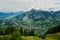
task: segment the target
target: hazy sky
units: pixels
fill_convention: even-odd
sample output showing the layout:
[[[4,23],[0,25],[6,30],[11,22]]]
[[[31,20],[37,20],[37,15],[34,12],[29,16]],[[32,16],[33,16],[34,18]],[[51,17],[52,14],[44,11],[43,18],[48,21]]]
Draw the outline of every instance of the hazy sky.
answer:
[[[0,11],[18,11],[22,10],[20,11],[24,10],[28,10],[32,8],[44,10],[53,9],[58,10],[56,9],[60,9],[60,0],[0,0]]]

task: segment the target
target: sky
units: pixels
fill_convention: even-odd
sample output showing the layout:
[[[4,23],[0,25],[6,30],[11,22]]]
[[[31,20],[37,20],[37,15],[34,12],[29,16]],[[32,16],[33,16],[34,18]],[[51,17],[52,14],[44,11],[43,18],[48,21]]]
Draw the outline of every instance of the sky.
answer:
[[[36,9],[45,10],[60,10],[60,0],[0,0],[0,11],[5,11],[3,12],[10,11],[23,11],[24,9],[24,11],[32,9],[32,8]]]

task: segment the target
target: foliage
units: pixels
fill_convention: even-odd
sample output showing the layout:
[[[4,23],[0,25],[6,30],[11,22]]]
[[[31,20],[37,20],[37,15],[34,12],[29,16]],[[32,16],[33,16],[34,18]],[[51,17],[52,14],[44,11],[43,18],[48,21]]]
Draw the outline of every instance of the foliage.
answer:
[[[5,34],[2,32],[4,31],[0,29],[0,35],[1,35]]]
[[[21,36],[19,31],[14,31],[16,32],[12,32],[14,33],[10,36],[12,36],[11,39],[12,40],[22,40]]]
[[[9,34],[14,32],[15,30],[16,32],[16,27],[10,26],[12,27],[7,27],[5,31],[5,34]]]

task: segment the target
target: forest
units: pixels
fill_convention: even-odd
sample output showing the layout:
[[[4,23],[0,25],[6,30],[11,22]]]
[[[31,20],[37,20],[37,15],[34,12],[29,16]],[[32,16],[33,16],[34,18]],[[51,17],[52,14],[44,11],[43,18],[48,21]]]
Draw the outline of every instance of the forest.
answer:
[[[27,11],[27,12],[17,12],[17,14],[15,14],[14,13],[12,14],[11,12],[10,14],[4,13],[3,12],[0,12],[1,16],[0,16],[0,40],[60,40],[60,10],[59,11],[44,11],[44,10],[36,10],[36,9],[32,9],[33,10]],[[7,14],[6,16],[5,14]],[[18,15],[17,15],[18,14]]]

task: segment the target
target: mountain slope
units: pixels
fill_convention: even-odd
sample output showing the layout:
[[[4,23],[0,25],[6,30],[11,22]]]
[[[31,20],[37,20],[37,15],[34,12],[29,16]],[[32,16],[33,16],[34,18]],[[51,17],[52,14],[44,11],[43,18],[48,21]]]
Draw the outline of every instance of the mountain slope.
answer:
[[[33,30],[31,29],[37,30],[37,36],[45,35],[45,34],[48,30],[49,29],[55,27],[60,24],[60,11],[50,11],[38,10],[33,9],[31,10],[26,12],[22,14],[15,16],[12,18],[8,20],[6,19],[2,24],[6,26],[6,25],[9,26],[13,26],[18,27],[16,26],[20,27],[20,26],[24,29]]]
[[[35,25],[48,25],[46,26],[53,24],[58,24],[56,23],[60,24],[60,11],[52,12],[40,10],[31,9],[33,10],[26,12],[23,14],[19,15],[13,18],[15,19],[23,21],[26,23],[30,23],[34,26]]]

